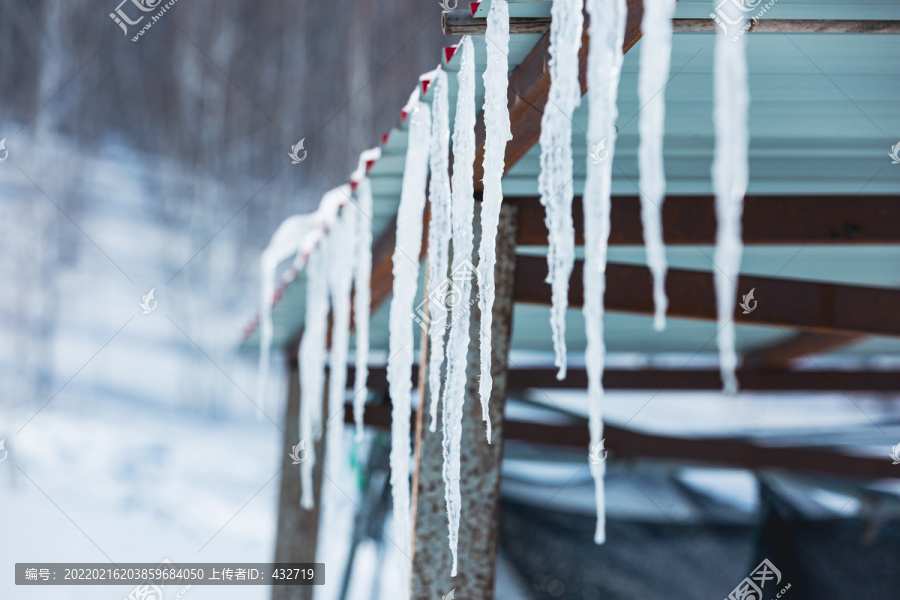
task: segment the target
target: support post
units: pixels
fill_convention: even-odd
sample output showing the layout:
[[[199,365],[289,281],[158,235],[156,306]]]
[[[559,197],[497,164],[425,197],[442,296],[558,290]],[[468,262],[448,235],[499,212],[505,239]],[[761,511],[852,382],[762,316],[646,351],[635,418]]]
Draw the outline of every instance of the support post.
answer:
[[[281,475],[275,556],[275,562],[290,563],[315,563],[322,488],[322,469],[314,469],[313,476],[315,506],[311,511],[301,508],[300,501],[302,488],[300,476],[299,465],[293,465],[289,456],[293,446],[299,442],[300,391],[296,350],[296,344],[290,344],[296,351],[288,357],[288,395],[286,405]],[[272,586],[272,600],[312,600],[314,586]],[[321,439],[315,442],[316,456],[322,457],[324,453],[325,435],[324,430]]]
[[[447,512],[442,475],[442,428],[439,421],[435,433],[430,432],[426,408],[430,402],[427,387],[427,367],[420,369],[420,408],[417,412],[412,508],[413,514],[412,596],[413,600],[433,600],[444,596],[454,589],[457,597],[469,600],[493,600],[498,544],[498,530],[504,410],[507,384],[507,359],[511,334],[515,267],[517,208],[513,203],[505,202],[501,210],[496,246],[495,291],[492,330],[492,369],[493,386],[490,401],[490,416],[492,423],[492,445],[486,443],[478,392],[480,312],[476,300],[472,305],[465,400],[462,425],[461,482],[462,509],[458,549],[458,577],[451,578],[451,556],[448,545]],[[480,203],[476,203],[475,243],[476,253],[471,260],[476,264],[478,242],[480,235]],[[427,336],[424,336],[422,364],[427,366]],[[477,298],[477,285],[473,285],[472,301]]]

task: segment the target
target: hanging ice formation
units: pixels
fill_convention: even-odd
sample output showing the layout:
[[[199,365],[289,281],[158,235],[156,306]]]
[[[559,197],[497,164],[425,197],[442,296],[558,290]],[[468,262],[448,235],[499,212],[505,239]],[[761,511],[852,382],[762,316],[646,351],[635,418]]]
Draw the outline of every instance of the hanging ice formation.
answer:
[[[720,359],[720,368],[724,391],[732,394],[737,392],[738,384],[735,372],[737,361],[735,346],[735,329],[733,321],[737,292],[737,284],[742,254],[741,223],[743,200],[748,184],[748,151],[749,137],[747,121],[749,98],[744,36],[730,37],[744,28],[743,11],[729,3],[724,3],[718,8],[732,14],[726,14],[728,24],[737,21],[727,32],[717,28],[715,46],[714,79],[714,97],[715,153],[712,168],[712,176],[716,207],[717,227],[713,272],[717,299],[718,326],[718,343]]]
[[[402,553],[408,556],[410,539],[410,493],[409,480],[410,456],[411,376],[414,348],[412,311],[417,289],[429,151],[431,118],[429,105],[419,102],[419,91],[417,86],[404,111],[409,123],[409,139],[397,219],[397,230],[396,246],[393,255],[393,297],[390,308],[389,335],[389,357],[387,372],[390,396],[392,400],[392,445],[390,455],[391,480],[395,523]]]
[[[329,307],[328,266],[327,254],[329,241],[326,237],[310,255],[306,267],[306,304],[305,327],[298,351],[300,387],[300,414],[299,421],[300,439],[307,442],[308,459],[301,463],[301,505],[306,509],[314,508],[313,489],[313,471],[316,461],[314,438],[320,437],[320,429],[322,421],[322,402],[324,390],[324,371],[327,341],[327,324]]]
[[[452,307],[450,331],[447,344],[447,373],[443,396],[442,428],[443,432],[443,475],[449,522],[449,546],[453,557],[451,576],[457,576],[457,551],[461,504],[460,477],[460,460],[462,425],[462,414],[465,395],[467,358],[470,339],[469,334],[472,286],[471,260],[473,252],[474,191],[473,172],[475,153],[475,61],[473,43],[466,35],[460,43],[461,51],[460,69],[457,74],[458,86],[457,101],[453,135],[452,216],[452,239],[453,249],[452,266],[454,293],[459,299]]]
[[[676,4],[670,0],[644,0],[638,91],[640,111],[639,122],[640,141],[639,154],[641,213],[648,265],[653,277],[654,303],[655,307],[654,326],[658,332],[664,329],[668,302],[665,289],[665,280],[667,268],[662,226],[662,210],[666,187],[663,157],[663,148],[665,109],[665,89],[669,73],[672,41],[672,19]]]
[[[483,419],[486,423],[486,440],[491,443],[491,423],[489,413],[489,403],[492,387],[491,365],[492,347],[491,335],[492,319],[492,309],[495,297],[494,274],[496,259],[496,237],[501,206],[503,198],[501,180],[504,170],[505,148],[511,137],[507,95],[508,83],[509,13],[507,0],[492,0],[488,15],[486,32],[487,64],[483,77],[485,88],[485,95],[483,108],[486,132],[483,165],[483,196],[481,208],[481,234],[478,269],[479,275],[480,341],[480,372],[479,391]]]
[[[447,74],[440,69],[433,73],[432,127],[430,146],[430,172],[429,193],[431,216],[429,228],[428,257],[428,284],[425,291],[428,296],[429,319],[428,326],[430,341],[428,353],[429,361],[430,431],[436,431],[437,411],[441,394],[441,375],[445,353],[445,335],[447,328],[447,294],[448,290],[447,279],[449,255],[451,208],[451,193],[449,177],[449,107]]]
[[[623,57],[623,48],[626,14],[627,9],[625,0],[586,0],[586,6],[590,19],[590,38],[587,75],[589,109],[588,142],[597,149],[587,159],[587,170],[583,199],[585,226],[584,302],[583,309],[587,341],[586,352],[590,441],[590,469],[594,479],[597,520],[594,539],[597,544],[605,542],[605,491],[604,487],[605,463],[600,455],[603,450],[602,376],[605,364],[605,349],[603,330],[605,279],[610,221],[611,174],[616,139],[617,93]],[[608,154],[600,155],[601,148]]]
[[[353,248],[356,231],[358,211],[348,204],[351,192],[349,186],[341,186],[338,190],[344,195],[345,205],[328,233],[330,249],[328,272],[328,286],[331,292],[333,321],[331,350],[329,357],[330,368],[328,402],[328,409],[326,415],[326,455],[330,473],[336,474],[341,460],[344,402],[346,392],[347,362],[350,335],[351,293],[356,254],[348,250]]]
[[[275,271],[280,264],[298,252],[299,241],[315,227],[317,221],[314,213],[291,216],[278,227],[261,256],[260,264],[261,286],[259,331],[260,341],[260,355],[256,394],[256,404],[264,407],[267,388],[270,353],[273,333],[272,314],[272,305],[275,292]]]
[[[356,236],[356,267],[354,273],[354,327],[356,334],[356,363],[353,402],[353,409],[357,440],[362,440],[364,410],[366,398],[366,385],[368,377],[369,325],[371,293],[370,289],[372,257],[372,221],[373,203],[370,179],[366,176],[367,166],[380,158],[381,149],[376,147],[361,153],[359,167],[351,178],[351,186],[355,181],[358,210]]]
[[[552,25],[550,33],[549,68],[551,81],[548,99],[541,122],[540,144],[541,148],[539,186],[541,201],[546,210],[546,224],[549,232],[547,281],[552,286],[551,326],[559,380],[566,377],[565,317],[568,304],[568,283],[574,264],[574,229],[571,211],[573,195],[573,164],[571,144],[572,115],[581,98],[581,90],[578,78],[578,53],[581,43],[583,21],[581,1],[577,0],[553,0],[551,11]]]
[[[298,270],[305,264],[307,273],[305,327],[298,351],[300,394],[300,412],[299,421],[300,439],[307,442],[308,457],[301,465],[301,505],[306,509],[314,508],[312,472],[316,463],[315,440],[321,438],[325,359],[327,352],[327,328],[332,279],[328,272],[332,267],[334,240],[327,233],[337,220],[342,206],[348,201],[349,187],[343,186],[325,193],[314,216],[315,226],[300,240],[294,268]]]

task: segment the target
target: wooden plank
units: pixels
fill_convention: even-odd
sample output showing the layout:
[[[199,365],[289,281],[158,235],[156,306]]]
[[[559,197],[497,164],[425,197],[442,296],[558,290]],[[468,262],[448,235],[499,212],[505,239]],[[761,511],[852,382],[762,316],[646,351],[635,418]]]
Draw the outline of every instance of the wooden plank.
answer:
[[[765,325],[819,332],[900,337],[900,290],[743,275],[738,280],[739,293],[754,289],[758,305],[752,313],[745,314],[736,307],[734,320],[741,325]],[[716,304],[712,274],[708,272],[670,269],[666,279],[666,288],[669,299],[668,315],[672,317],[716,321]],[[608,311],[653,315],[652,277],[646,267],[611,264],[606,269],[607,283],[605,304]],[[538,256],[518,256],[515,301],[550,306],[551,287],[546,282],[547,269],[546,258]],[[569,308],[580,308],[583,301],[583,260],[575,263],[570,281],[569,294]]]
[[[633,458],[656,459],[668,462],[739,468],[758,470],[774,469],[860,479],[881,478],[900,478],[900,469],[894,469],[887,457],[872,458],[843,454],[819,448],[795,447],[763,447],[746,440],[731,438],[682,438],[642,433],[621,428],[607,423],[604,428],[605,446],[610,452],[612,458]],[[587,423],[557,425],[511,420],[505,420],[503,436],[506,441],[517,441],[582,450],[590,445]],[[365,425],[380,428],[390,428],[390,404],[386,403],[367,412]],[[352,405],[346,404],[346,414],[352,415]]]
[[[866,196],[834,195],[830,196],[749,196],[745,198],[742,222],[742,238],[747,245],[768,244],[899,244],[900,237],[900,195]],[[669,245],[711,245],[715,243],[716,221],[713,196],[668,196],[663,206],[663,230],[665,243]],[[644,245],[640,215],[640,199],[635,196],[612,197],[610,245]],[[545,210],[538,197],[507,197],[505,201],[515,202],[520,208],[520,220],[517,240],[519,245],[547,245],[547,231],[544,221]],[[576,234],[576,244],[583,245],[584,217],[581,197],[575,197],[573,204],[573,218]]]
[[[512,140],[506,145],[505,166],[507,172],[539,140],[543,108],[547,102],[550,84],[549,59],[549,35],[545,34],[529,55],[512,73],[509,80],[508,102]],[[623,49],[626,53],[641,37],[640,27],[643,14],[643,0],[627,0],[627,17]],[[474,183],[477,190],[482,189],[484,147],[485,137],[484,114],[479,112],[476,124],[476,154],[474,168]],[[586,73],[589,44],[589,17],[585,14],[581,48],[579,52],[579,76],[582,94],[587,91]]]
[[[892,392],[900,390],[900,371],[878,370],[832,370],[826,369],[794,370],[780,369],[742,369],[737,372],[741,391],[859,391]],[[716,369],[608,369],[604,371],[603,383],[606,390],[721,390],[720,372]],[[509,388],[520,392],[532,389],[587,389],[586,369],[570,366],[567,371],[567,378],[561,381],[556,379],[557,369],[552,367],[532,367],[509,369]],[[385,367],[371,367],[369,382],[370,389],[386,392],[387,387]],[[786,401],[802,396],[785,396]],[[889,401],[892,396],[875,396]],[[414,380],[418,371],[417,364],[414,368]]]
[[[790,335],[784,340],[773,345],[746,353],[742,357],[741,364],[744,369],[779,368],[787,368],[793,360],[808,356],[820,354],[860,341],[864,336],[805,332],[795,335]]]
[[[470,338],[462,428],[462,451],[460,467],[460,480],[463,516],[459,528],[458,551],[458,576],[450,577],[452,558],[448,547],[447,510],[442,472],[442,423],[438,423],[435,433],[429,430],[423,410],[419,412],[416,422],[415,469],[413,484],[413,540],[412,599],[431,600],[445,596],[454,588],[458,597],[474,600],[493,600],[498,541],[498,522],[502,455],[503,417],[506,397],[507,359],[512,328],[512,294],[515,269],[515,228],[517,220],[515,205],[504,204],[501,211],[497,242],[497,261],[495,271],[495,300],[493,305],[491,374],[493,381],[489,410],[492,426],[492,443],[487,445],[478,391],[480,372],[479,340],[480,318],[477,302],[473,305],[469,324]],[[426,390],[427,369],[422,369],[420,376],[420,407],[431,403]],[[480,235],[476,210],[476,250]],[[472,299],[477,298],[477,287],[473,286]],[[423,353],[422,364],[427,364],[427,354]],[[423,346],[427,348],[427,337],[423,337]]]

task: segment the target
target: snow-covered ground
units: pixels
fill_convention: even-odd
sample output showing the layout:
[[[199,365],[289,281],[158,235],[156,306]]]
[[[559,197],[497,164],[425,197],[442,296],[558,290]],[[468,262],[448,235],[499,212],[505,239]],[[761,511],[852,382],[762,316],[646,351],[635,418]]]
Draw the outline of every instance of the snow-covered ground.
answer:
[[[280,434],[269,422],[249,419],[218,420],[189,414],[186,410],[138,403],[129,405],[85,398],[76,407],[69,403],[51,403],[17,437],[9,436],[7,460],[0,464],[0,533],[0,598],[30,599],[115,600],[127,597],[130,586],[89,586],[15,587],[12,565],[17,562],[156,562],[166,558],[176,562],[269,562],[273,557],[280,461]],[[270,591],[263,587],[193,586],[184,596],[193,599],[268,599]],[[1,426],[6,431],[20,427],[34,411],[15,410]]]

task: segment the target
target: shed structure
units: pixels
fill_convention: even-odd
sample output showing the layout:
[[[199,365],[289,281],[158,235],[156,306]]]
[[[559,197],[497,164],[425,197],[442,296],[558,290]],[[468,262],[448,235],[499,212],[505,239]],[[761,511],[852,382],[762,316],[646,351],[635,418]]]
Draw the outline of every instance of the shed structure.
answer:
[[[666,101],[664,238],[667,246],[669,311],[665,332],[654,331],[652,284],[643,247],[638,186],[638,60],[642,1],[629,0],[624,62],[618,96],[618,134],[613,167],[613,197],[604,336],[609,356],[604,382],[612,403],[627,396],[622,409],[609,413],[605,435],[612,469],[628,464],[714,466],[803,475],[839,483],[855,496],[891,488],[895,504],[899,471],[886,456],[889,445],[899,442],[897,393],[900,382],[900,170],[887,155],[900,132],[899,4],[886,0],[806,2],[778,0],[747,38],[750,97],[750,176],[743,217],[744,252],[738,293],[755,290],[756,310],[735,312],[741,398],[716,398],[725,412],[771,410],[773,397],[786,406],[825,394],[864,415],[866,424],[750,429],[732,423],[717,430],[674,432],[642,423],[642,411],[661,403],[689,406],[693,392],[706,403],[721,386],[715,350],[716,310],[711,261],[716,226],[710,172],[713,155],[713,37],[709,2],[679,0]],[[585,462],[589,440],[581,391],[586,388],[581,259],[571,277],[566,329],[569,363],[567,379],[556,380],[549,320],[550,289],[546,279],[547,232],[538,193],[540,116],[547,101],[550,2],[509,0],[514,32],[509,47],[511,140],[507,147],[498,253],[494,332],[492,416],[495,444],[485,444],[477,395],[477,336],[473,336],[463,436],[463,513],[459,576],[450,578],[440,449],[442,432],[430,433],[424,411],[416,410],[414,432],[412,598],[440,598],[451,590],[466,600],[493,598],[503,441],[524,442],[510,447],[504,460],[539,460],[559,449],[577,449]],[[404,114],[381,141],[381,157],[367,169],[374,197],[371,303],[371,353],[366,426],[389,427],[390,404],[385,375],[396,219],[408,141],[408,124]],[[273,308],[274,346],[284,348],[291,370],[284,454],[297,442],[296,343],[304,328],[305,276],[302,272],[281,291]],[[285,457],[276,561],[312,561],[318,535],[318,514],[298,508],[299,482]],[[445,30],[469,32],[476,54],[476,107],[482,106],[486,49],[483,26],[490,0],[444,14]],[[586,102],[573,117],[576,196],[582,193],[588,144]],[[452,131],[460,54],[450,45],[439,62],[448,75]],[[478,115],[475,190],[481,189],[484,124]],[[573,202],[577,245],[584,243],[580,200]],[[275,598],[300,598],[310,590],[277,589]],[[418,340],[419,365],[427,365],[427,335]],[[585,32],[580,59],[583,93],[588,39]],[[260,340],[251,326],[243,344],[252,349]],[[424,80],[421,101],[430,103],[433,91]],[[424,407],[423,374],[413,377]],[[424,261],[416,304],[423,300]]]

